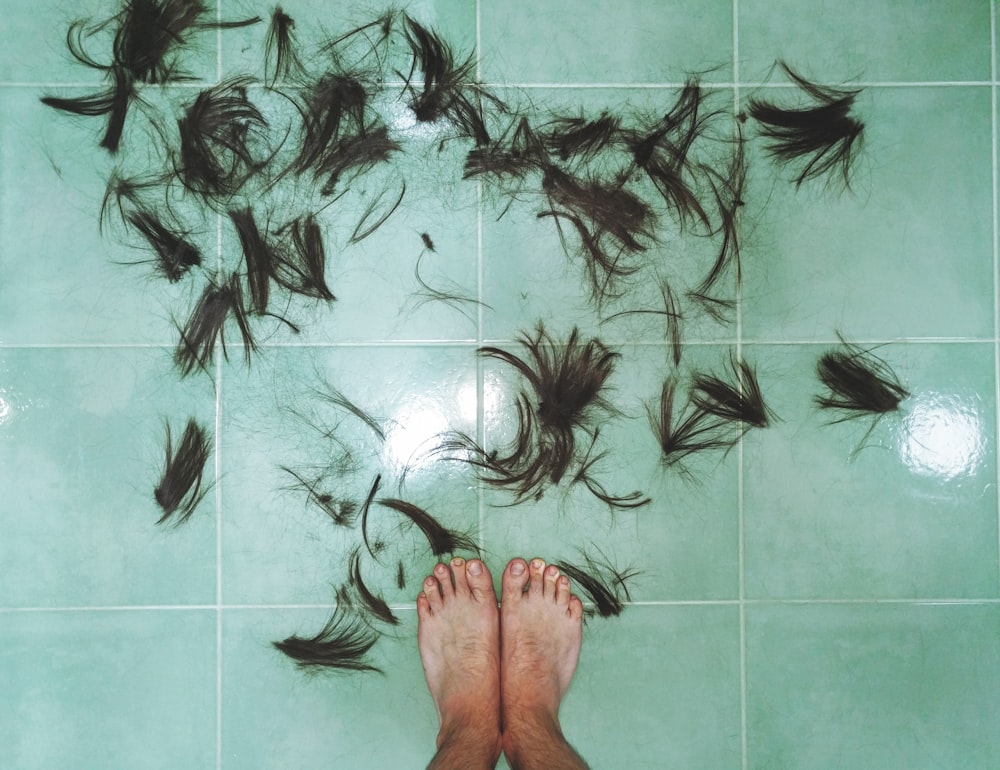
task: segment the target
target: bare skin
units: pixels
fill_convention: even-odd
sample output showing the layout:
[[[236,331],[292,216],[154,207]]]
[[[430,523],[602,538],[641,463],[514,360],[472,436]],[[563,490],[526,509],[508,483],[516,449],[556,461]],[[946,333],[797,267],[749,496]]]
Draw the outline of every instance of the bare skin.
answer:
[[[565,740],[558,719],[559,705],[569,685],[578,660],[582,636],[582,603],[571,593],[569,580],[537,558],[529,565],[522,559],[511,560],[503,574],[503,601],[499,614],[489,572],[480,560],[453,559],[450,568],[439,563],[416,601],[419,621],[418,643],[430,693],[439,713],[438,751],[429,770],[475,770],[494,767],[502,747],[513,769],[586,770],[586,766]]]
[[[424,589],[417,598],[418,624],[418,644],[427,682],[440,719],[440,728],[437,740],[438,751],[429,770],[494,768],[501,750],[500,699],[499,616],[491,575],[480,560],[465,561],[456,557],[449,567],[440,563],[424,583]]]

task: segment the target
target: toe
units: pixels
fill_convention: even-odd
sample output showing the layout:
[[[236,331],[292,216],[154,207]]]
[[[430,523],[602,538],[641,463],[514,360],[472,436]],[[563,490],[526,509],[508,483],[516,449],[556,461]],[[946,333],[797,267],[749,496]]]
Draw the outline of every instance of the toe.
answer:
[[[503,574],[502,583],[502,602],[507,603],[519,600],[522,596],[528,579],[528,570],[526,562],[520,558],[514,558],[507,566]]]
[[[448,566],[440,563],[434,568],[434,573],[440,586],[441,593],[445,601],[454,596],[454,587],[451,572]]]
[[[494,590],[492,578],[484,563],[478,559],[472,559],[466,565],[466,576],[468,589],[475,600],[479,602],[490,603],[496,606],[496,596]]]
[[[545,567],[545,562],[539,558],[535,558],[530,562],[528,571],[529,575],[529,595],[539,597],[543,596],[543,575]]]
[[[555,596],[556,605],[564,609],[568,609],[571,593],[570,580],[564,575],[560,575],[556,581]]]
[[[428,596],[422,591],[417,598],[416,603],[419,621],[426,621],[432,614]]]
[[[431,612],[433,613],[439,610],[443,604],[439,581],[433,576],[428,576],[424,582],[424,594],[428,601]]]
[[[451,571],[452,571],[455,594],[461,597],[468,597],[470,592],[466,575],[467,567],[465,560],[460,557],[456,557],[451,560]]]
[[[579,621],[583,616],[583,606],[581,600],[573,594],[569,601],[568,612],[571,619]]]
[[[548,565],[544,571],[543,576],[543,594],[545,598],[555,602],[556,598],[556,587],[559,574],[559,569],[554,565]]]

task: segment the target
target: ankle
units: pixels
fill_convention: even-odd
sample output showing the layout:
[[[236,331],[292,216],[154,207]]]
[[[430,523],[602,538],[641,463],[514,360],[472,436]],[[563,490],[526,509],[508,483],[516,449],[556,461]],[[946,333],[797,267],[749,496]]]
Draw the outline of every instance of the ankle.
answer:
[[[461,748],[463,752],[469,752],[468,756],[480,758],[495,763],[499,757],[501,749],[501,728],[499,714],[485,714],[478,712],[467,712],[463,714],[455,713],[442,719],[437,739],[437,746],[440,751],[450,747]]]
[[[509,757],[516,757],[532,746],[553,741],[564,742],[564,738],[558,716],[558,710],[536,705],[529,707],[522,706],[505,710],[502,740],[504,753]]]

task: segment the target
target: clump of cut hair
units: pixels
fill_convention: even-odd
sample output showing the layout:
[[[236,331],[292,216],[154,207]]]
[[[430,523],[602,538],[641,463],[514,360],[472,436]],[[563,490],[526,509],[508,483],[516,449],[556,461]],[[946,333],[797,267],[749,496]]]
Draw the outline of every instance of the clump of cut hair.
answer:
[[[180,138],[179,155],[176,164],[177,175],[186,188],[207,198],[228,198],[240,192],[248,180],[266,167],[270,158],[259,159],[257,145],[266,139],[267,121],[259,110],[248,98],[247,89],[251,82],[247,77],[234,77],[200,92],[178,123]]]
[[[808,106],[786,108],[769,101],[754,97],[749,100],[747,112],[759,125],[760,135],[766,139],[766,151],[780,164],[801,163],[801,168],[795,178],[796,187],[801,186],[806,180],[818,178],[828,173],[839,172],[845,187],[850,187],[851,169],[863,136],[864,124],[851,114],[855,100],[862,89],[847,89],[822,86],[808,80],[794,71],[784,61],[778,61],[779,66],[812,102]]]
[[[574,585],[594,606],[594,610],[584,610],[588,614],[596,613],[603,618],[619,616],[624,609],[626,602],[632,601],[627,582],[639,574],[637,570],[630,568],[620,571],[602,554],[598,559],[582,551],[583,564],[576,564],[565,561],[556,561],[555,566],[572,581]]]
[[[462,137],[471,137],[479,147],[489,144],[490,138],[483,112],[483,100],[503,108],[502,102],[481,85],[472,81],[475,65],[472,55],[458,62],[451,47],[438,35],[404,13],[404,35],[413,57],[409,74],[402,77],[411,96],[410,106],[418,122],[434,122],[446,118]],[[413,85],[413,76],[418,71],[423,74],[422,85]]]
[[[742,279],[739,224],[739,212],[745,204],[744,194],[748,174],[745,153],[745,141],[742,130],[737,122],[736,136],[729,166],[725,174],[706,164],[701,165],[712,192],[719,220],[718,230],[721,243],[715,260],[708,274],[693,291],[695,297],[708,299],[708,294],[729,266],[734,264],[736,285],[740,286]]]
[[[467,535],[446,528],[425,510],[410,502],[394,498],[379,498],[377,503],[401,514],[418,527],[426,538],[430,546],[431,552],[436,556],[441,556],[459,551],[470,551],[479,554],[479,549],[474,540]]]
[[[669,377],[663,382],[658,408],[647,406],[650,425],[658,441],[661,452],[661,463],[668,468],[677,468],[686,473],[683,462],[692,455],[703,451],[720,449],[729,450],[738,442],[740,434],[729,420],[715,415],[689,397],[684,407],[678,410],[676,404],[677,377]]]
[[[538,136],[526,117],[522,116],[511,123],[502,135],[486,144],[480,145],[471,149],[465,158],[463,179],[484,178],[498,183],[521,182],[530,174],[543,171],[551,165],[549,155],[542,138]]]
[[[193,419],[188,420],[180,442],[175,449],[169,423],[165,423],[165,454],[164,465],[160,480],[154,490],[154,498],[163,513],[156,524],[172,520],[176,527],[188,520],[209,489],[203,482],[205,466],[212,447],[209,432]]]
[[[869,350],[848,342],[841,336],[841,348],[824,352],[817,364],[817,374],[822,383],[829,389],[829,393],[815,396],[814,401],[820,408],[839,412],[841,416],[830,421],[836,423],[870,415],[880,416],[898,409],[900,403],[911,394],[886,361],[875,355]]]
[[[269,64],[273,63],[266,81],[272,86],[283,81],[301,76],[304,70],[296,50],[296,44],[294,30],[295,20],[283,11],[282,6],[277,6],[272,13],[265,44],[264,55],[264,61]]]
[[[125,220],[147,241],[156,258],[155,263],[157,272],[172,283],[179,282],[192,268],[202,264],[202,252],[188,240],[187,233],[179,232],[175,225],[166,223],[151,209],[144,207],[133,207],[124,213]]]
[[[235,321],[242,337],[245,361],[249,364],[251,355],[256,349],[256,343],[250,327],[243,301],[242,288],[237,274],[232,274],[227,282],[221,284],[209,283],[204,290],[188,320],[180,332],[180,340],[174,352],[174,361],[182,376],[187,376],[196,369],[206,370],[210,366],[217,339],[221,344],[224,356],[229,359],[224,336],[224,326],[231,315]]]
[[[400,621],[383,598],[370,590],[363,580],[361,573],[360,562],[361,557],[360,550],[356,548],[349,558],[349,583],[355,590],[364,607],[374,616],[386,623],[392,625],[398,625]]]
[[[591,161],[605,149],[620,139],[620,119],[604,111],[596,118],[591,120],[581,116],[569,116],[555,117],[540,127],[540,138],[547,150],[564,162],[576,159],[586,162]]]
[[[488,452],[467,434],[455,431],[444,435],[433,453],[471,464],[485,483],[513,492],[515,505],[531,498],[540,499],[549,484],[558,485],[574,462],[580,462],[575,433],[578,429],[593,435],[594,427],[591,423],[598,413],[613,414],[617,410],[605,399],[604,391],[619,354],[607,349],[597,338],[582,343],[577,327],[573,329],[564,343],[553,340],[539,322],[534,335],[522,334],[519,340],[528,352],[526,359],[505,350],[489,346],[480,348],[479,355],[502,361],[513,367],[529,385],[516,398],[517,432],[509,447]]]
[[[378,640],[378,633],[367,625],[359,614],[349,609],[344,609],[338,604],[326,625],[313,637],[290,636],[279,642],[273,642],[274,647],[296,662],[297,667],[307,671],[336,670],[360,672],[382,672],[370,663],[366,656]]]
[[[775,414],[765,403],[753,365],[731,354],[729,361],[729,379],[725,380],[713,374],[699,373],[694,375],[691,390],[691,399],[694,406],[706,413],[730,422],[742,424],[744,432],[752,427],[763,428],[768,427]]]
[[[275,235],[280,235],[287,229],[289,234],[287,246],[274,251],[276,258],[271,276],[276,283],[296,294],[328,302],[336,301],[336,297],[330,289],[326,279],[326,253],[322,232],[315,215],[307,214],[293,220]]]

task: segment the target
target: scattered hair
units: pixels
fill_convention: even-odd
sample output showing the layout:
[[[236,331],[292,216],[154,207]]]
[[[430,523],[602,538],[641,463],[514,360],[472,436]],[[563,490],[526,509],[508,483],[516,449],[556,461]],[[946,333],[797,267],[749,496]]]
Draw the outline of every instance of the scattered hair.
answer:
[[[377,474],[371,487],[361,507],[361,531],[363,542],[370,555],[378,561],[376,549],[372,545],[368,536],[368,516],[371,508],[381,484],[381,474]]]
[[[227,282],[220,284],[208,283],[188,320],[180,332],[180,340],[174,352],[174,362],[182,376],[186,376],[196,369],[206,370],[211,363],[216,341],[220,341],[224,356],[228,359],[224,333],[225,323],[231,314],[241,333],[245,361],[249,365],[251,355],[256,349],[256,343],[250,328],[243,301],[242,290],[237,274],[232,274]]]
[[[303,73],[303,68],[297,54],[294,30],[295,20],[285,13],[281,6],[277,6],[272,14],[265,44],[264,57],[265,62],[273,62],[269,79],[271,85],[290,79]]]
[[[360,567],[360,549],[356,548],[352,553],[349,559],[349,581],[356,591],[363,605],[377,618],[390,625],[398,625],[400,621],[383,598],[373,593],[365,584],[362,577]]]
[[[135,207],[123,213],[126,221],[143,236],[155,254],[157,272],[166,278],[170,283],[177,283],[191,268],[202,264],[202,255],[200,250],[187,239],[187,233],[178,232],[175,226],[169,226],[151,209],[144,207]]]
[[[401,514],[418,527],[426,538],[434,555],[440,556],[462,550],[479,553],[478,545],[468,536],[446,528],[425,510],[413,504],[403,500],[392,498],[380,498],[377,502],[381,505],[389,508]]]
[[[795,179],[797,187],[807,180],[820,177],[829,172],[839,171],[845,187],[850,187],[850,175],[857,147],[861,144],[864,124],[850,114],[855,100],[861,89],[846,89],[821,86],[806,79],[794,71],[783,61],[778,61],[779,68],[813,101],[809,106],[790,108],[781,107],[770,101],[754,97],[749,100],[747,112],[759,125],[760,135],[766,139],[765,149],[780,164],[803,163]]]
[[[345,610],[338,604],[329,620],[320,632],[309,638],[293,635],[280,642],[273,642],[274,647],[296,662],[297,667],[308,671],[331,670],[343,670],[359,672],[371,671],[381,673],[380,669],[371,664],[366,657],[378,639],[378,635],[355,611]]]
[[[736,444],[741,433],[733,429],[734,425],[729,420],[716,416],[689,397],[685,407],[678,412],[675,405],[677,378],[672,376],[665,380],[662,387],[658,408],[646,406],[651,427],[659,442],[661,453],[661,463],[666,467],[675,467],[686,473],[682,461],[694,454],[706,450],[729,449]]]
[[[627,582],[639,574],[635,569],[618,570],[602,553],[600,558],[595,558],[582,552],[583,564],[576,564],[565,561],[556,562],[555,566],[572,581],[575,585],[593,604],[597,614],[606,618],[620,615],[627,601],[632,601]]]
[[[637,490],[624,495],[617,495],[610,493],[604,485],[594,477],[593,472],[594,466],[608,455],[607,449],[593,455],[593,450],[597,442],[600,430],[595,428],[591,443],[573,479],[573,483],[582,483],[591,493],[595,497],[613,510],[630,510],[646,506],[653,501],[650,497]]]
[[[401,204],[406,192],[406,184],[404,179],[401,185],[400,193],[395,203],[381,213],[376,220],[369,225],[369,220],[374,216],[378,206],[385,194],[384,190],[367,206],[353,232],[349,240],[352,244],[360,242],[372,234],[384,224],[395,212]]]
[[[344,527],[352,527],[359,513],[357,505],[353,501],[338,499],[320,487],[323,477],[321,476],[311,481],[287,466],[280,466],[280,470],[292,476],[295,482],[291,488],[304,490],[307,494],[307,503],[313,504],[329,517],[334,524]]]
[[[207,431],[192,418],[188,420],[180,442],[175,451],[169,423],[165,423],[165,460],[160,480],[154,490],[154,498],[163,512],[156,524],[162,524],[171,519],[176,527],[187,521],[211,487],[203,485],[203,477],[206,463],[211,450],[211,440]]]
[[[335,301],[336,297],[328,286],[326,279],[326,254],[322,232],[314,214],[309,214],[295,219],[275,234],[282,234],[286,228],[290,230],[290,244],[285,248],[275,248],[274,253],[275,259],[271,276],[275,282],[292,292],[308,297],[329,302]]]
[[[365,424],[383,443],[386,438],[385,432],[381,424],[367,412],[352,402],[342,392],[325,382],[321,389],[314,389],[314,393],[327,402],[348,412]]]
[[[584,117],[557,117],[540,127],[540,138],[546,149],[564,162],[575,158],[584,161],[591,161],[603,150],[620,138],[620,119],[605,111],[597,118],[591,121]]]
[[[400,560],[397,565],[396,582],[397,587],[401,590],[405,588],[406,584],[406,574],[403,562]]]

